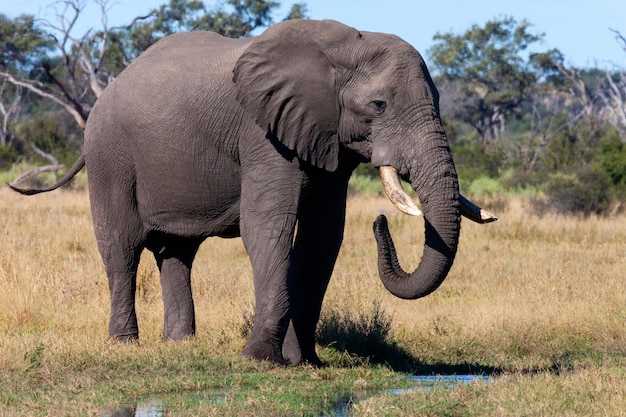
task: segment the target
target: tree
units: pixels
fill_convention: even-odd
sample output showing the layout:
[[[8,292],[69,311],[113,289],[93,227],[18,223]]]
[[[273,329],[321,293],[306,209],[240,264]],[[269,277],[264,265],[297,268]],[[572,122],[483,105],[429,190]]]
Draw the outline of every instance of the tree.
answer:
[[[601,70],[596,68],[592,69],[582,70],[564,65],[563,60],[554,56],[538,54],[534,58],[539,67],[549,70],[554,74],[552,81],[563,87],[563,91],[567,91],[571,97],[575,99],[585,117],[594,118],[608,122],[620,131],[621,135],[626,138],[626,70],[618,68],[612,71],[608,69]],[[611,30],[615,36],[616,40],[626,53],[626,40],[619,31]]]
[[[53,101],[74,117],[79,127],[84,128],[85,123],[91,107],[102,90],[104,83],[96,77],[99,67],[95,67],[89,57],[92,52],[84,49],[90,38],[89,32],[80,39],[71,37],[71,32],[75,25],[85,4],[83,0],[65,0],[59,4],[64,6],[62,12],[57,13],[58,25],[45,21],[42,26],[47,28],[49,32],[38,29],[39,39],[49,45],[49,52],[53,51],[57,54],[33,55],[29,67],[20,72],[8,70],[0,72],[0,76],[15,86],[21,87],[47,100]],[[97,0],[104,12],[108,0]],[[101,47],[105,48],[107,42],[103,42]],[[27,70],[28,76],[23,75]]]
[[[5,15],[0,13],[0,70],[5,71],[10,70],[17,71],[26,69],[36,61],[49,52],[53,46],[52,42],[46,38],[45,33],[40,28],[36,26],[33,16],[23,15],[19,16],[13,20],[8,19]]]
[[[622,69],[613,73],[605,70],[605,87],[600,94],[601,99],[605,106],[606,111],[606,117],[609,122],[618,129],[626,142],[626,70]],[[615,36],[616,40],[626,54],[626,39],[619,31],[611,29]]]
[[[458,90],[454,105],[450,106],[451,115],[471,125],[478,133],[481,143],[486,144],[501,136],[505,132],[507,120],[520,112],[523,104],[533,96],[538,80],[543,74],[539,73],[534,61],[525,54],[530,45],[542,40],[543,34],[536,35],[529,32],[530,24],[524,20],[518,24],[512,17],[487,21],[484,27],[474,25],[462,35],[456,35],[452,33],[437,33],[434,37],[435,43],[429,51],[436,72],[443,81],[453,83]],[[559,52],[552,50],[552,55]]]
[[[225,6],[220,6],[208,12],[203,2],[198,0],[172,0],[167,4],[135,18],[126,26],[113,28],[108,25],[107,16],[110,0],[93,0],[101,9],[100,30],[90,30],[81,37],[74,37],[73,31],[88,0],[61,0],[55,3],[56,22],[44,21],[37,25],[32,16],[21,16],[12,21],[0,16],[0,113],[3,117],[2,132],[2,144],[9,144],[9,120],[16,120],[19,114],[19,104],[25,92],[58,106],[71,115],[79,128],[83,128],[93,105],[104,88],[131,62],[153,43],[165,36],[175,32],[197,30],[209,30],[233,37],[247,37],[255,30],[272,24],[272,12],[280,5],[277,1],[255,0],[226,0]],[[288,17],[303,18],[306,12],[305,4],[293,4]],[[45,153],[32,142],[31,144],[40,155]]]
[[[208,11],[202,0],[170,0],[170,3],[153,10],[145,16],[135,19],[126,29],[115,34],[119,37],[126,63],[130,62],[151,45],[163,37],[176,32],[202,30],[215,32],[227,37],[238,38],[249,37],[256,30],[270,26],[273,22],[272,14],[281,3],[275,1],[257,0],[226,0],[225,4]],[[292,6],[286,19],[302,18],[306,17],[306,6],[302,3],[297,3]]]
[[[307,7],[305,3],[296,3],[292,5],[290,10],[288,14],[284,20],[302,19],[306,19],[308,11]]]
[[[8,71],[25,76],[32,64],[51,50],[52,44],[40,29],[36,27],[34,20],[31,16],[22,15],[13,20],[8,19],[5,15],[0,14],[0,72]],[[0,128],[0,147],[12,146],[14,136],[9,128],[20,116],[22,101],[25,92],[21,86],[10,83],[6,78],[1,78],[0,83],[0,114],[2,118]]]

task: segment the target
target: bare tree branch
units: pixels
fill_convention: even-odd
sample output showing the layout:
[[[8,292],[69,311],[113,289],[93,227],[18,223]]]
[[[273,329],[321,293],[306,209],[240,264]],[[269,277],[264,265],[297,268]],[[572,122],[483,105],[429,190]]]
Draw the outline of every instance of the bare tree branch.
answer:
[[[613,78],[609,71],[605,71],[606,87],[604,88],[599,87],[598,95],[604,103],[604,112],[609,113],[613,116],[608,119],[622,133],[626,132],[626,73],[620,74],[621,78],[617,83]]]
[[[39,167],[28,171],[24,173],[14,180],[10,185],[15,186],[28,179],[36,176],[44,172],[52,172],[57,171],[64,168],[64,165],[60,164],[55,164],[49,165]]]
[[[112,30],[121,29],[130,29],[139,21],[148,19],[159,14],[158,13],[157,11],[153,11],[143,16],[138,16],[133,19],[128,25],[118,26],[113,27],[111,28]]]
[[[58,160],[51,154],[44,151],[38,147],[33,143],[31,143],[31,145],[35,153],[44,158],[50,161],[52,165],[59,165]]]
[[[54,95],[46,92],[36,86],[34,82],[21,81],[12,76],[12,75],[5,72],[0,72],[0,77],[4,77],[8,81],[17,86],[21,86],[44,98],[48,99],[62,106],[66,111],[72,115],[79,126],[84,129],[86,120],[71,104],[65,102]]]
[[[608,29],[615,34],[616,39],[624,51],[625,53],[626,51],[626,38],[617,30],[610,28]]]
[[[78,45],[77,47],[79,51],[80,55],[79,62],[83,71],[89,76],[90,86],[93,92],[97,98],[101,95],[103,91],[103,87],[101,86],[97,77],[97,68],[99,67],[94,68],[89,58],[86,54],[83,48]]]
[[[4,146],[10,146],[12,143],[12,137],[9,137],[9,122],[12,118],[17,120],[21,109],[22,87],[20,86],[15,86],[15,91],[13,100],[8,109],[4,105],[1,99],[0,102],[0,114],[2,114],[2,125],[0,131],[0,144]],[[0,98],[3,97],[8,80],[4,78],[0,86]]]

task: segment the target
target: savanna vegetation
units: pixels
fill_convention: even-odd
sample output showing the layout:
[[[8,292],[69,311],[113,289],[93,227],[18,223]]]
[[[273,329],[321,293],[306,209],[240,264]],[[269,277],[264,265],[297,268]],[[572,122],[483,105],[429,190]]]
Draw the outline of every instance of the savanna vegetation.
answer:
[[[320,369],[301,367],[280,368],[239,358],[250,329],[253,298],[252,280],[248,257],[239,239],[210,239],[202,245],[193,270],[198,337],[178,344],[161,341],[163,309],[156,265],[147,253],[141,263],[137,288],[141,343],[131,346],[107,342],[108,287],[91,226],[84,173],[69,190],[28,198],[0,189],[0,416],[64,415],[73,416],[133,415],[135,406],[155,398],[166,415],[332,415],[338,404],[354,400],[349,413],[360,416],[442,415],[461,416],[626,415],[626,216],[621,210],[626,196],[626,70],[619,68],[573,68],[558,50],[540,50],[542,35],[528,22],[501,17],[459,33],[438,33],[431,51],[422,51],[440,89],[442,112],[464,191],[500,215],[498,222],[483,226],[464,221],[459,252],[449,277],[438,291],[420,301],[402,301],[388,294],[378,280],[371,222],[380,211],[388,214],[398,248],[421,247],[421,219],[401,217],[381,195],[371,166],[361,165],[353,179],[344,244],[326,298],[318,334],[320,356],[330,366]],[[0,17],[0,181],[53,181],[80,153],[83,127],[97,96],[124,67],[161,36],[184,30],[215,30],[227,36],[245,37],[281,19],[306,17],[306,4],[296,2],[286,16],[276,16],[278,1],[229,0],[218,6],[187,0],[172,1],[129,21],[125,27],[108,27],[106,8],[122,6],[99,0],[103,13],[102,26],[79,36],[72,29],[84,6],[84,0],[57,1],[59,21],[37,22],[32,16]],[[470,374],[490,376],[490,381],[427,391],[409,389],[398,395],[389,389],[412,388],[409,375]],[[420,253],[399,253],[406,270],[416,267]],[[626,39],[617,31],[614,40],[626,48]]]
[[[626,408],[626,269],[624,215],[579,217],[551,214],[540,217],[529,213],[528,202],[517,198],[496,205],[500,220],[486,227],[465,221],[456,263],[440,290],[418,301],[402,301],[387,293],[378,279],[371,223],[379,211],[390,214],[390,228],[400,248],[422,248],[421,219],[397,215],[385,197],[362,193],[349,198],[345,240],[327,295],[318,334],[320,356],[329,365],[325,368],[291,367],[283,368],[242,360],[239,355],[249,333],[253,299],[250,264],[240,239],[210,239],[204,243],[194,265],[193,280],[198,337],[178,344],[161,340],[163,313],[158,272],[154,260],[146,252],[139,269],[137,306],[142,341],[134,346],[107,342],[108,298],[107,281],[92,232],[87,194],[83,191],[64,191],[27,198],[5,190],[0,191],[0,209],[3,221],[0,238],[0,410],[1,416],[104,416],[126,408],[128,416],[135,405],[156,399],[167,415],[271,415],[331,415],[337,404],[353,398],[352,416],[446,415],[465,416],[623,415]],[[398,395],[388,390],[410,387],[409,375],[472,374],[489,376],[491,380],[426,392],[417,390]],[[400,252],[404,268],[416,267],[420,253]]]
[[[568,60],[558,49],[542,48],[543,33],[529,22],[502,16],[457,32],[435,33],[433,47],[422,52],[440,89],[442,113],[465,193],[476,195],[534,195],[533,209],[540,212],[575,213],[580,215],[607,214],[622,209],[626,193],[626,70],[615,65],[579,68],[567,64]],[[307,17],[306,3],[293,3],[284,15],[277,15],[280,2],[261,0],[230,0],[218,3],[189,0],[174,0],[135,18],[130,15],[126,26],[111,27],[106,20],[107,11],[116,5],[108,0],[93,0],[102,10],[102,20],[86,33],[75,33],[87,0],[64,0],[55,3],[56,19],[42,21],[26,14],[12,19],[0,14],[0,170],[8,181],[29,180],[34,172],[59,172],[76,158],[82,146],[82,128],[98,95],[123,69],[153,43],[171,33],[194,30],[210,30],[232,37],[248,37],[279,20]],[[359,168],[357,184],[364,185],[377,174],[370,165]],[[626,38],[614,28],[607,28],[607,42],[615,41],[626,50]]]

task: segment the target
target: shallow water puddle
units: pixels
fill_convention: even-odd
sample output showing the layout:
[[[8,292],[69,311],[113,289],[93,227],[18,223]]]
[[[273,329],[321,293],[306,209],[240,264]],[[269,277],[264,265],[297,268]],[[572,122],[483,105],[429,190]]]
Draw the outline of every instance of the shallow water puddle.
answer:
[[[492,380],[489,376],[481,375],[434,375],[430,376],[409,376],[409,384],[402,384],[405,388],[389,389],[381,389],[347,390],[338,394],[332,406],[319,411],[318,417],[325,416],[346,417],[352,415],[353,405],[357,402],[376,395],[387,393],[395,395],[409,394],[413,392],[424,391],[431,391],[435,389],[448,388],[477,381],[486,383]],[[156,397],[149,397],[139,402],[133,407],[129,407],[104,414],[103,417],[163,417],[165,414],[164,399]],[[227,391],[223,389],[197,391],[194,396],[198,402],[218,404],[226,400]]]
[[[416,385],[408,388],[398,389],[392,389],[387,392],[399,395],[419,391],[431,391],[437,388],[451,388],[457,385],[465,384],[476,381],[485,382],[489,382],[490,377],[485,375],[434,375],[430,376],[414,376],[410,377],[410,381],[415,381]]]

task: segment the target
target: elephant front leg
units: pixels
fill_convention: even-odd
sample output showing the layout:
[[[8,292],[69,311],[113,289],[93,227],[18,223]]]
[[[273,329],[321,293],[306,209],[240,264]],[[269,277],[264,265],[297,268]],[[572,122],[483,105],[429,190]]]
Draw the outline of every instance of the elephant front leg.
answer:
[[[255,312],[250,339],[243,351],[243,355],[258,360],[266,360],[280,364],[285,363],[282,353],[282,346],[289,322],[289,301],[287,279],[291,247],[293,240],[300,186],[297,175],[291,174],[264,183],[262,174],[244,179],[242,186],[241,215],[241,230],[243,242],[250,257],[254,276],[255,300]]]
[[[345,183],[341,181],[333,182],[324,186],[319,193],[313,193],[300,206],[298,230],[291,259],[289,278],[290,314],[291,321],[283,348],[284,355],[290,363],[308,363],[318,366],[323,365],[315,350],[315,335],[323,300],[343,238],[347,185],[347,179]]]

